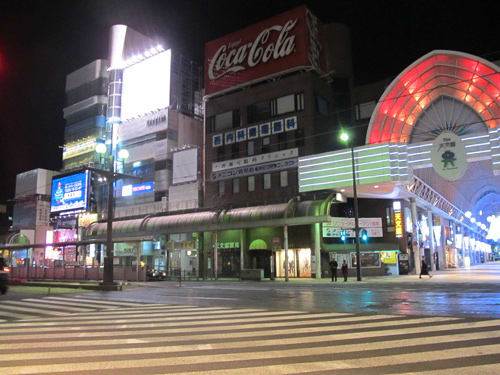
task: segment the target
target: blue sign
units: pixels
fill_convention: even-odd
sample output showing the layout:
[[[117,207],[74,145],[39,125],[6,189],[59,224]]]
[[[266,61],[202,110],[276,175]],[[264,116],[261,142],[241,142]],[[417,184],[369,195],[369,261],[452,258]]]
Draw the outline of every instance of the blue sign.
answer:
[[[68,211],[87,210],[88,200],[87,201],[88,191],[89,171],[58,178],[54,178],[52,181],[51,206],[50,213],[56,213]]]
[[[275,134],[283,132],[283,120],[276,120],[278,121],[273,121],[272,126],[272,133]]]
[[[122,187],[122,196],[124,197],[131,196],[144,193],[153,192],[154,190],[154,182],[143,182],[145,183],[130,185],[126,185]]]
[[[217,147],[222,146],[223,137],[222,134],[218,134],[213,136],[213,147]]]

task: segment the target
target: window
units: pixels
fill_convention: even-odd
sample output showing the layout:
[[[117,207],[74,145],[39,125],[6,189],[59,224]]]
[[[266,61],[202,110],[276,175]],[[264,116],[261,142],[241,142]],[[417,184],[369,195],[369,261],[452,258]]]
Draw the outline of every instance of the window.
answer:
[[[329,113],[328,108],[328,103],[326,99],[325,98],[321,96],[317,96],[316,99],[316,107],[317,112],[324,116],[328,116]]]
[[[217,132],[233,128],[236,128],[240,126],[240,110],[232,110],[234,111],[229,111],[219,114],[215,115],[215,120],[207,119],[207,127],[208,131],[214,130],[213,131]],[[212,120],[216,123],[212,124]]]
[[[155,161],[154,165],[154,169],[155,171],[167,169],[167,160],[165,159],[166,160]]]
[[[231,154],[232,154],[231,158],[237,158],[239,157],[240,147],[240,143],[235,143],[231,145]]]
[[[304,109],[304,93],[298,93],[296,94],[292,94],[249,105],[247,109],[248,116],[247,120],[248,124],[265,121],[273,117],[292,112],[300,111]]]
[[[293,95],[289,95],[282,97],[276,99],[276,115],[279,115],[295,111],[295,95],[291,94]]]
[[[255,142],[253,141],[248,141],[247,145],[248,155],[249,156],[253,156],[255,153]]]
[[[302,93],[297,93],[299,94],[295,94],[295,99],[296,111],[300,111],[304,110],[304,94]]]
[[[233,194],[236,194],[240,192],[240,179],[238,178],[234,179],[233,180]]]
[[[270,137],[264,137],[266,138],[262,138],[262,144],[261,153],[269,153],[271,149],[270,146]]]
[[[376,106],[376,101],[369,101],[371,102],[360,103],[362,104],[357,104],[355,108],[356,110],[356,120],[361,120],[370,118]]]
[[[232,127],[235,128],[239,128],[241,124],[240,113],[240,111],[239,110],[235,110],[233,111],[232,122]]]
[[[305,143],[304,134],[304,130],[302,129],[297,129],[295,132],[295,147],[303,147]]]
[[[165,131],[167,130],[156,133],[156,138],[157,142],[159,140],[166,139],[167,137],[167,131]]]
[[[394,225],[393,219],[394,215],[394,212],[392,207],[387,207],[386,210],[386,222],[388,226],[390,226]]]
[[[247,120],[249,124],[265,120],[271,117],[271,112],[270,101],[266,100],[261,102],[250,105],[247,109],[248,116]]]
[[[223,146],[217,148],[216,161],[221,161],[225,160],[225,147]]]
[[[170,140],[177,141],[178,139],[178,134],[176,130],[172,129],[167,129],[167,138]]]
[[[287,133],[278,133],[278,144],[279,150],[283,150],[287,148]]]
[[[271,189],[271,174],[265,174],[263,175],[264,179],[264,189]]]
[[[207,134],[214,133],[215,131],[215,116],[208,116],[206,120],[206,124]]]
[[[280,174],[280,186],[283,187],[287,187],[288,185],[288,171],[281,171]]]
[[[255,176],[249,176],[248,179],[248,192],[252,192],[255,191]]]
[[[219,196],[223,196],[225,192],[225,181],[219,181]]]

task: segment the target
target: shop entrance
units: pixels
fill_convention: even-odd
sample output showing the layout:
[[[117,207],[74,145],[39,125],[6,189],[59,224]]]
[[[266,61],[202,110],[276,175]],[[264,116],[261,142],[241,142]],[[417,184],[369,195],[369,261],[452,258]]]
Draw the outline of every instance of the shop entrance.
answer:
[[[218,253],[218,276],[223,277],[239,277],[240,273],[240,253],[238,249],[220,249]]]
[[[252,267],[256,269],[263,269],[265,278],[271,278],[271,256],[272,252],[268,250],[251,250],[252,263]]]

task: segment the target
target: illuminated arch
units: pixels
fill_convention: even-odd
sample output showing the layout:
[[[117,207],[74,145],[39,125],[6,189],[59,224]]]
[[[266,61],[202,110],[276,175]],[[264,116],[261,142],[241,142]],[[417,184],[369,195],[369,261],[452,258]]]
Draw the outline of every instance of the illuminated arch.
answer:
[[[451,51],[436,50],[420,58],[404,70],[387,88],[380,99],[371,117],[366,138],[366,144],[372,144],[390,142],[402,142],[407,143],[415,124],[421,113],[439,97],[447,96],[455,99],[474,109],[488,128],[497,128],[500,122],[500,76],[498,67],[490,62],[475,56],[459,52]]]

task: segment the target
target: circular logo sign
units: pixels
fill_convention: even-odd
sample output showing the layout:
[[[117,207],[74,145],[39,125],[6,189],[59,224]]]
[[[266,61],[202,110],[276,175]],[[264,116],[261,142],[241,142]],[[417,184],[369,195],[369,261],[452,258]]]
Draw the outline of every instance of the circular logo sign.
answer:
[[[454,133],[449,131],[445,131],[438,136],[433,142],[431,157],[433,167],[436,172],[437,173],[446,180],[453,181],[460,179],[464,174],[467,168],[467,163],[465,147],[459,136]]]

